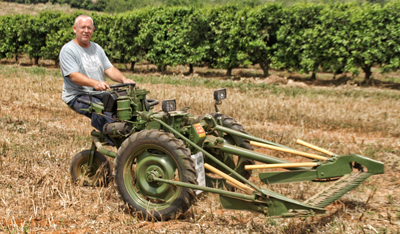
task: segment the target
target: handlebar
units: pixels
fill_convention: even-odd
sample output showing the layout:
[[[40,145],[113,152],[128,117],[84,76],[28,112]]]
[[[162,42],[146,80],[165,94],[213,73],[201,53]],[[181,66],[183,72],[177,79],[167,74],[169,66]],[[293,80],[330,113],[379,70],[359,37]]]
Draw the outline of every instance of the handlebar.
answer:
[[[136,83],[125,83],[127,84],[122,84],[110,85],[110,89],[116,89],[121,87],[130,86],[130,85],[134,87],[136,86]],[[94,88],[92,88],[93,91],[98,91]]]
[[[110,85],[111,90],[112,89],[116,88],[123,87],[131,85],[131,86],[135,87],[136,83],[125,83],[127,84],[122,84]]]

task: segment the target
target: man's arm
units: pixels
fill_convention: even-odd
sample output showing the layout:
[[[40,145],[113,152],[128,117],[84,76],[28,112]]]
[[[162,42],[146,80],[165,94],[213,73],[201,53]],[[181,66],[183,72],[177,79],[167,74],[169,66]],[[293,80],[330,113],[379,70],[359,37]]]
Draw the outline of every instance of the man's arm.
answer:
[[[105,74],[109,77],[114,81],[125,84],[126,83],[136,83],[133,80],[129,79],[126,78],[118,69],[114,67],[111,67],[106,70],[105,69]]]
[[[103,91],[107,89],[110,89],[109,85],[105,82],[92,79],[79,72],[72,72],[69,76],[72,81],[79,85],[84,86],[92,87],[97,90],[99,91]]]

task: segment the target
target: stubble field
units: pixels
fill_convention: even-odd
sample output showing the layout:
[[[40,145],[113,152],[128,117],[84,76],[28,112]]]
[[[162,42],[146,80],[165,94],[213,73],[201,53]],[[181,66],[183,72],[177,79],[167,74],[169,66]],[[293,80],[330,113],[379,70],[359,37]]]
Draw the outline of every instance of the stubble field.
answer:
[[[340,154],[356,153],[385,162],[385,174],[372,176],[357,188],[349,192],[336,202],[327,207],[327,214],[322,216],[290,219],[270,218],[255,213],[223,210],[219,205],[218,196],[208,193],[199,198],[189,211],[178,219],[165,222],[149,222],[141,220],[120,201],[112,184],[105,187],[79,187],[72,183],[69,174],[70,159],[81,150],[90,148],[89,134],[92,129],[89,119],[72,112],[61,99],[62,80],[59,70],[35,67],[27,68],[12,66],[0,66],[0,232],[9,233],[223,233],[400,233],[400,91],[371,88],[362,88],[346,85],[335,87],[296,87],[285,85],[276,85],[269,89],[255,88],[245,83],[239,88],[228,88],[228,98],[220,107],[221,112],[234,118],[243,125],[247,131],[256,136],[307,151],[307,149],[294,145],[295,139],[301,139]],[[203,78],[176,76],[144,77],[139,74],[125,74],[130,78],[137,81],[140,87],[151,91],[149,97],[160,100],[176,98],[178,107],[191,106],[190,113],[197,116],[214,111],[212,95],[215,87],[196,85]],[[322,188],[325,184],[305,183],[264,186],[290,197],[304,201]],[[308,161],[300,157],[256,148],[255,150],[292,161]],[[256,172],[252,179],[257,184]],[[177,80],[166,84],[165,80]],[[184,80],[185,85],[177,81]]]

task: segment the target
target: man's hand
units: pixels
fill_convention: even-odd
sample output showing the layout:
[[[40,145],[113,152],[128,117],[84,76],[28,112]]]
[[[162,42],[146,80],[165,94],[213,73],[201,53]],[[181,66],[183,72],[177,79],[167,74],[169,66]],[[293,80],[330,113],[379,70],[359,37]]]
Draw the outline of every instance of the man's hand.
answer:
[[[130,83],[134,83],[136,82],[130,79],[125,78],[122,83],[125,84]]]
[[[98,81],[97,82],[94,86],[93,85],[94,89],[96,89],[98,91],[103,91],[109,89],[110,89],[110,87],[106,82]]]
[[[128,83],[136,83],[133,80],[129,79],[126,78],[117,68],[113,67],[109,68],[110,69],[105,70],[105,74],[109,77],[114,81],[125,84]]]

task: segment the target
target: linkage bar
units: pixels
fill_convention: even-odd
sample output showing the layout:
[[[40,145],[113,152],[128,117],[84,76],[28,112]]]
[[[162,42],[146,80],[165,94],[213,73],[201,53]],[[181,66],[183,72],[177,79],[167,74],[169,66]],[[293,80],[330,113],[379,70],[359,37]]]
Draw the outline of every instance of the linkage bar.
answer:
[[[285,152],[302,156],[314,159],[323,161],[327,161],[328,159],[328,158],[321,156],[304,152],[296,150],[284,148],[274,146],[260,143],[258,142],[250,141],[251,146],[252,145],[261,147],[275,150],[283,152]]]

